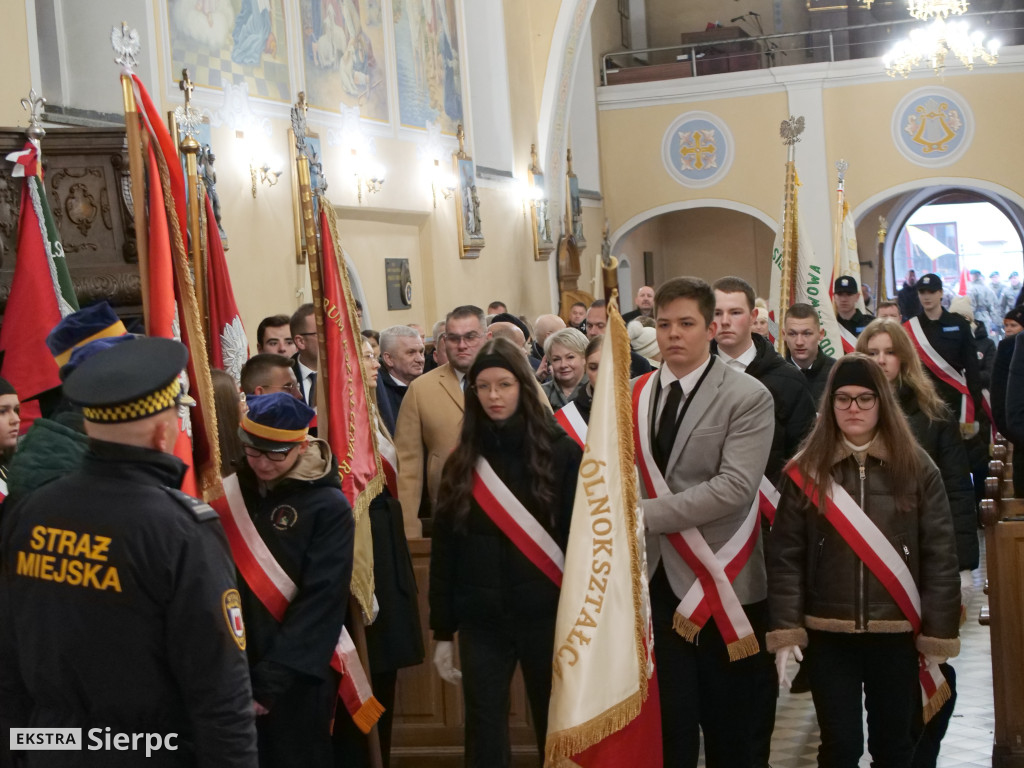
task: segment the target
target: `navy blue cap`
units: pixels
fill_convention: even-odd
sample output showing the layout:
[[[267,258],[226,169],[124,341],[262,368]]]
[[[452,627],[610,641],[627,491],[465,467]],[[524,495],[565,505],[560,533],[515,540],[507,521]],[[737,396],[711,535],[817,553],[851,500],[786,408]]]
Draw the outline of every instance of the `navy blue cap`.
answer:
[[[856,279],[850,276],[841,276],[834,282],[834,294],[855,294],[859,292],[859,287]]]
[[[109,347],[90,356],[74,369],[63,384],[64,395],[73,403],[81,407],[86,420],[98,423],[120,423],[143,419],[180,404],[183,398],[179,377],[187,362],[188,354],[186,347],[178,341],[161,338],[138,338],[130,344],[120,343]]]
[[[46,343],[58,366],[62,366],[69,362],[73,349],[96,339],[120,336],[128,332],[108,302],[103,301],[75,312],[62,319],[47,336]]]
[[[929,273],[918,279],[915,287],[918,292],[925,291],[930,292],[943,291],[943,284],[941,279],[937,274]]]
[[[60,368],[59,374],[63,382],[76,368],[93,355],[127,341],[134,341],[136,338],[135,334],[126,334],[118,336],[99,338],[72,349],[68,362]]]
[[[239,437],[243,443],[261,450],[283,452],[306,440],[309,424],[316,412],[300,399],[287,392],[276,392],[271,394],[256,395],[247,397],[248,412],[242,417],[239,429]]]

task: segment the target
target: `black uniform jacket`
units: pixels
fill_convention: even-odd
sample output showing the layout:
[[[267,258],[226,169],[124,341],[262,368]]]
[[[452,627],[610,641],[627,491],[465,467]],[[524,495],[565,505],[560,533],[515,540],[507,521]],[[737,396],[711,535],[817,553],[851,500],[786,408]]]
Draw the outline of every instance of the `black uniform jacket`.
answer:
[[[828,378],[836,360],[819,349],[810,368],[805,369],[797,367],[804,376],[808,384],[816,408],[820,409]],[[791,356],[787,353],[787,362],[793,362]]]
[[[351,507],[341,490],[337,464],[323,440],[312,440],[292,470],[270,487],[260,483],[246,464],[239,469],[238,478],[247,510],[273,557],[299,588],[280,624],[239,575],[239,587],[249,634],[248,652],[255,700],[268,707],[298,679],[330,680],[330,661],[342,628],[348,602],[353,558],[354,525]]]
[[[982,388],[979,363],[972,330],[968,321],[959,315],[943,310],[939,318],[935,321],[928,319],[923,312],[917,316],[926,337],[937,353],[956,370],[963,372],[970,393],[974,400],[976,419],[983,414],[981,392]],[[961,411],[961,395],[955,388],[936,377],[926,365],[925,369],[931,376],[939,394],[958,418]]]
[[[432,543],[430,577],[430,625],[437,640],[451,640],[455,632],[465,626],[494,630],[511,620],[520,624],[554,623],[560,589],[531,562],[491,520],[472,498],[464,525],[457,525],[450,516],[442,513],[435,517]],[[552,473],[554,480],[555,503],[550,507],[541,507],[534,493],[535,484],[526,462],[525,425],[519,413],[502,423],[486,422],[481,440],[481,452],[499,477],[526,508],[536,517],[563,551],[567,543],[577,478],[582,450],[551,418]]]
[[[216,512],[178,491],[186,466],[175,457],[155,451],[91,439],[82,468],[31,493],[5,512],[2,553],[3,571],[0,610],[0,706],[4,735],[10,726],[81,727],[86,747],[90,728],[127,733],[178,733],[177,751],[159,751],[148,759],[137,751],[24,752],[29,766],[256,766],[256,741],[249,679],[242,639],[231,629],[238,605],[233,562]]]
[[[853,314],[849,319],[844,319],[837,314],[836,317],[838,323],[855,336],[859,336],[870,322],[875,319],[872,315],[863,312],[856,308]]]

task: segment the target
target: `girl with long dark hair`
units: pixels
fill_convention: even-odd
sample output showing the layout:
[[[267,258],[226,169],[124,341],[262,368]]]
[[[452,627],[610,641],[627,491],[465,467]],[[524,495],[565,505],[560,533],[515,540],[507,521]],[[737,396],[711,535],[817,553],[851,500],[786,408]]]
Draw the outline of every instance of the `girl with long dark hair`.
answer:
[[[567,542],[581,450],[556,423],[545,407],[532,372],[520,348],[500,337],[484,344],[467,375],[464,415],[459,444],[445,464],[434,517],[430,578],[430,623],[437,645],[433,662],[442,678],[455,684],[462,679],[466,722],[466,766],[498,768],[510,765],[508,722],[510,684],[517,662],[522,668],[539,750],[543,756],[551,682],[555,623],[560,587],[558,563]],[[458,632],[461,672],[454,668],[452,639]]]
[[[878,364],[856,352],[838,360],[831,372],[816,426],[786,469],[774,525],[767,541],[768,599],[772,631],[767,636],[768,650],[775,652],[780,681],[785,686],[787,658],[802,647],[821,735],[817,764],[831,768],[855,768],[863,752],[863,700],[868,713],[869,748],[875,766],[909,767],[914,749],[912,727],[923,687],[930,691],[926,719],[950,696],[937,665],[959,652],[958,627],[960,594],[953,527],[946,495],[938,469],[918,445]]]

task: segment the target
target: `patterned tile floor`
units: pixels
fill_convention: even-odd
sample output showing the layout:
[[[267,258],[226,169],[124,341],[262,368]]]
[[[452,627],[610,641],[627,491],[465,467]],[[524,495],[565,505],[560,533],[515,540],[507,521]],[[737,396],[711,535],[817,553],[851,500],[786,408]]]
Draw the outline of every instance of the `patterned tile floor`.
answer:
[[[990,765],[994,724],[991,656],[989,629],[978,624],[978,613],[988,599],[980,592],[984,577],[984,549],[982,555],[982,569],[974,574],[978,590],[968,611],[968,621],[961,630],[961,655],[952,661],[957,673],[958,695],[955,710],[941,748],[937,768],[958,768]],[[792,695],[783,690],[779,700],[771,754],[771,768],[814,768],[817,764],[818,728],[810,694]],[[866,753],[859,764],[864,768],[870,767],[870,757]],[[796,663],[792,662],[791,678],[796,671]],[[699,765],[704,766],[703,755]]]

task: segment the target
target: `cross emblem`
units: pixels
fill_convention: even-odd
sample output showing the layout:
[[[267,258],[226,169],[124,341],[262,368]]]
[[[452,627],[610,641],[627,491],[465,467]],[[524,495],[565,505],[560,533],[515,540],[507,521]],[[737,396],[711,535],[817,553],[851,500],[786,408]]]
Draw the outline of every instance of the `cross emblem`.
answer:
[[[705,144],[705,131],[697,130],[692,133],[692,146],[687,146],[689,137],[685,131],[680,133],[680,152],[683,169],[692,168],[699,170],[704,169],[705,165],[704,159],[705,155],[710,155],[707,167],[715,167],[714,154],[717,150],[716,144],[711,143],[711,136],[707,137],[709,143]]]

